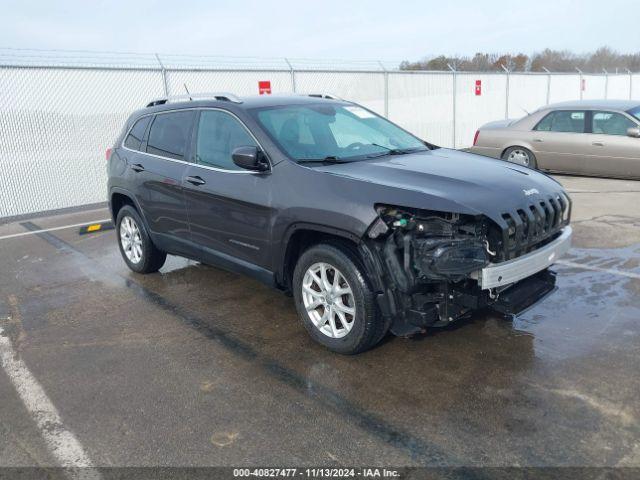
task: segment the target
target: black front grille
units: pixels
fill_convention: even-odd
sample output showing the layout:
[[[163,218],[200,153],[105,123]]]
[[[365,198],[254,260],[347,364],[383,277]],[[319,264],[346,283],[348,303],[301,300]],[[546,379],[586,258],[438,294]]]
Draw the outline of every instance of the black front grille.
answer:
[[[562,196],[558,195],[538,200],[511,212],[503,212],[500,236],[499,261],[509,260],[530,252],[540,247],[556,238],[562,228],[568,221],[562,222],[563,210],[570,207]]]

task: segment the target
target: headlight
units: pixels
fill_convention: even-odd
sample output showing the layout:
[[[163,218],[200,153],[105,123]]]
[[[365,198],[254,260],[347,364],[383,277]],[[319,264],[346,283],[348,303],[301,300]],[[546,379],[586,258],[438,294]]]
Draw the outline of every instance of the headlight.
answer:
[[[465,275],[483,268],[488,265],[489,261],[484,244],[473,241],[460,241],[448,246],[442,246],[437,248],[433,254],[431,265],[431,270],[442,275]]]

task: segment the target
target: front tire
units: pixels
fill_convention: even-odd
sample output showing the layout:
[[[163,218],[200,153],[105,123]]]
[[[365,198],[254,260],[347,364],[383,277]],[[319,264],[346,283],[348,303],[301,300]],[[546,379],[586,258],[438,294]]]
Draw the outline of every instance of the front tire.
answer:
[[[166,258],[166,253],[159,250],[153,243],[138,212],[132,206],[126,205],[118,212],[116,223],[116,228],[119,248],[123,258],[128,267],[134,272],[143,274],[156,272],[164,265]]]
[[[537,164],[535,156],[531,151],[523,147],[517,146],[508,148],[503,154],[502,157],[503,160],[520,165],[528,167],[533,169],[537,169]]]
[[[354,354],[362,352],[374,346],[384,335],[385,325],[375,303],[375,297],[367,282],[363,269],[355,254],[348,249],[328,244],[320,244],[310,248],[303,253],[296,264],[293,276],[293,293],[298,314],[305,328],[314,340],[335,352],[343,354]]]

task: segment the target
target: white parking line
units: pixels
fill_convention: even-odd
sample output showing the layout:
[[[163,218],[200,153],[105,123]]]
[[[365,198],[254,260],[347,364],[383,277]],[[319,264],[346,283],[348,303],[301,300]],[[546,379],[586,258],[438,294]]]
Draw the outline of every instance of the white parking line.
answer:
[[[100,475],[93,465],[84,449],[73,433],[66,429],[55,407],[47,396],[44,390],[22,361],[18,357],[9,338],[3,335],[3,331],[0,326],[0,362],[37,426],[51,453],[57,460],[61,467],[70,468],[66,472],[71,478],[84,479],[101,479]]]
[[[612,269],[594,266],[563,260],[559,260],[555,263],[570,267],[601,272],[622,276],[635,279],[640,279],[640,274]]]
[[[111,221],[110,217],[109,219],[104,219],[87,222],[82,223],[44,229],[39,230],[22,232],[3,236],[0,236],[0,240],[2,240],[24,236],[29,235],[37,234],[43,232],[48,232],[66,229],[86,226],[89,225],[107,222]]]

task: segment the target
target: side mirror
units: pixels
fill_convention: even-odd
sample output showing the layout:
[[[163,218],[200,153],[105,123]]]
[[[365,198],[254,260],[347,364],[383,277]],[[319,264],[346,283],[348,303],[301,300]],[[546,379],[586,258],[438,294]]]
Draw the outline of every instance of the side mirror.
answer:
[[[262,172],[269,170],[269,164],[263,152],[258,148],[254,146],[243,146],[235,149],[232,153],[232,161],[238,166],[244,169],[253,171]]]
[[[640,138],[640,128],[637,127],[627,128],[627,136],[636,138]]]

